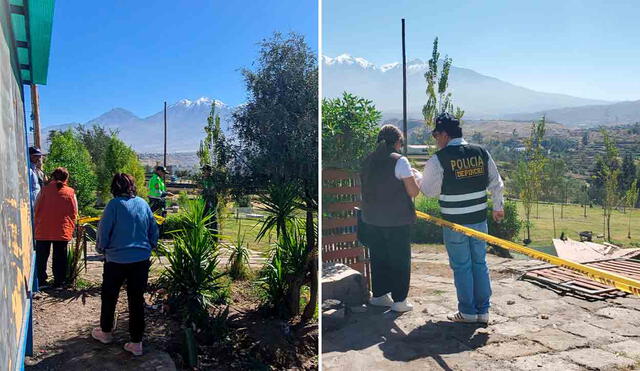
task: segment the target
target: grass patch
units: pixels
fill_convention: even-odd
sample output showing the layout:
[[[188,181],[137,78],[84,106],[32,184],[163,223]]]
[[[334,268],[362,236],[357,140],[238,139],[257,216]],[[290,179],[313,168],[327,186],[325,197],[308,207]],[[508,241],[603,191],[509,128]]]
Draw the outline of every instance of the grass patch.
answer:
[[[266,236],[260,241],[256,241],[256,238],[261,226],[261,220],[241,218],[237,219],[234,214],[227,214],[221,221],[222,226],[221,231],[223,236],[222,240],[232,244],[236,242],[238,229],[238,225],[240,224],[241,232],[245,237],[245,242],[250,250],[262,252],[264,253],[269,251],[273,243],[276,243],[276,236],[275,232],[271,232],[268,236]]]
[[[93,282],[85,279],[81,277],[78,277],[74,285],[74,288],[79,289],[88,289],[93,287],[97,284]]]
[[[602,208],[598,206],[591,208],[587,207],[587,218],[584,217],[584,209],[579,205],[564,205],[564,218],[561,218],[561,208],[559,204],[552,205],[539,204],[539,215],[536,211],[536,205],[532,206],[531,219],[531,247],[548,247],[553,245],[552,240],[554,238],[553,215],[555,211],[555,227],[556,233],[555,238],[559,238],[563,230],[566,236],[574,240],[579,240],[579,231],[592,231],[594,235],[594,242],[603,242],[605,239],[598,239],[595,235],[604,234],[604,228]],[[625,213],[618,211],[614,211],[611,218],[611,230],[612,242],[622,247],[631,247],[640,245],[640,230],[633,227],[640,225],[640,209],[627,209]],[[631,211],[631,239],[627,239],[628,225],[628,218]],[[520,243],[524,238],[526,229],[524,226],[516,240]],[[518,211],[520,215],[524,215],[522,203],[518,202]]]

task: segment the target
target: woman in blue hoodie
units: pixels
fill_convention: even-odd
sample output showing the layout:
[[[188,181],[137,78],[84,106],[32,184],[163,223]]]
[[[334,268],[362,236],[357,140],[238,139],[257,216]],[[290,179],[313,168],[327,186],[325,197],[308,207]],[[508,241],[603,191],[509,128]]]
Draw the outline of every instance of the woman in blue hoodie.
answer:
[[[93,329],[91,337],[106,344],[113,340],[112,332],[115,325],[114,314],[121,287],[126,280],[129,309],[129,329],[131,342],[125,344],[124,349],[137,356],[142,354],[142,339],[144,331],[144,293],[146,289],[150,264],[151,251],[157,247],[158,237],[158,227],[148,203],[136,195],[136,187],[133,179],[129,174],[119,173],[112,178],[111,191],[114,198],[107,204],[99,224],[96,250],[105,256],[101,297],[102,303],[101,308],[100,327]]]

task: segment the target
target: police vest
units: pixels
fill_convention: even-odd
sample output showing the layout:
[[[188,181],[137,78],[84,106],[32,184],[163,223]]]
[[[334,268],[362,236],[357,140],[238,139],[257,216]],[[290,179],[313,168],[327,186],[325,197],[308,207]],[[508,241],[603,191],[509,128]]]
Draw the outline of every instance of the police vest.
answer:
[[[149,182],[149,192],[148,196],[154,198],[161,198],[166,191],[166,188],[164,182],[161,177],[154,173]]]
[[[472,224],[484,222],[487,217],[488,157],[488,152],[479,146],[465,144],[457,146],[447,146],[435,153],[443,169],[443,178],[439,203],[442,215],[444,219],[457,224]]]

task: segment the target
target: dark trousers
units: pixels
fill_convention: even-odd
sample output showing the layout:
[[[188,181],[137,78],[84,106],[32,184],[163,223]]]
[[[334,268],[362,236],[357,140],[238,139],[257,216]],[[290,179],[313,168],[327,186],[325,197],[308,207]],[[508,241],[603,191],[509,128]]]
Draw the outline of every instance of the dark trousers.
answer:
[[[146,289],[150,264],[150,260],[144,260],[146,261],[124,264],[109,262],[104,263],[103,280],[101,295],[102,304],[101,309],[100,324],[102,331],[109,332],[113,331],[114,315],[120,290],[125,280],[127,284],[127,292],[129,311],[129,331],[132,342],[141,342],[143,335],[145,326],[144,315],[144,293]]]
[[[149,204],[151,209],[154,213],[158,210],[166,208],[166,200],[159,198],[155,198],[149,197]]]
[[[53,245],[53,256],[52,267],[54,279],[54,285],[57,286],[61,285],[66,281],[67,267],[67,249],[68,241],[42,241],[38,240],[36,243],[36,261],[38,281],[40,285],[44,285],[48,277],[47,272],[47,265],[51,249],[51,245]]]
[[[408,295],[410,280],[411,263],[410,226],[391,227],[387,227],[369,226],[370,242],[368,246],[370,254],[372,292],[374,297],[378,297],[390,292],[395,302],[404,301]]]

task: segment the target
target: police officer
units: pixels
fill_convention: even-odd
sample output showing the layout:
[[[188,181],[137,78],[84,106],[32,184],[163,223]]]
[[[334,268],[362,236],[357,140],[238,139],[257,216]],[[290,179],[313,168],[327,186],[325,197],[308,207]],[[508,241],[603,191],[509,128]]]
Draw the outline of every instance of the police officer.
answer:
[[[432,134],[436,141],[439,149],[426,163],[422,178],[421,191],[426,195],[432,197],[438,196],[441,213],[445,220],[487,233],[487,189],[491,194],[493,205],[493,217],[496,222],[504,218],[503,203],[503,193],[504,185],[495,163],[488,152],[482,147],[467,143],[463,138],[459,120],[451,115],[445,113],[438,116]],[[443,228],[444,243],[448,253],[450,265],[454,273],[454,283],[456,288],[458,301],[458,311],[447,316],[451,320],[457,322],[473,322],[488,323],[491,291],[489,273],[486,261],[486,242]]]
[[[164,182],[164,178],[168,173],[164,166],[156,166],[154,173],[149,182],[149,202],[151,209],[154,213],[158,210],[164,209],[166,202],[165,200],[166,196],[174,196],[171,192],[166,192],[166,187]]]

